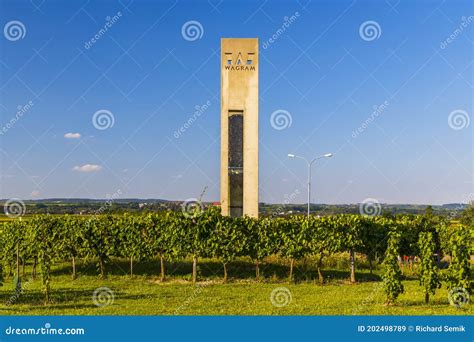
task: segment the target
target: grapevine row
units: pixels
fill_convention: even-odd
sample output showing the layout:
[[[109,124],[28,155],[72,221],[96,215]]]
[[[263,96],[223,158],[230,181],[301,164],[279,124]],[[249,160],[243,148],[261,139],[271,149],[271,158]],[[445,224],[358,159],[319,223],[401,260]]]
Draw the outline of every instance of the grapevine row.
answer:
[[[0,270],[0,283],[2,278],[2,268],[13,267],[21,259],[23,264],[28,260],[33,263],[33,277],[40,271],[46,302],[50,298],[51,268],[55,262],[71,261],[72,277],[76,277],[76,263],[78,258],[97,260],[98,275],[106,278],[106,266],[111,257],[129,258],[132,276],[134,263],[159,258],[160,280],[165,280],[166,274],[165,265],[167,261],[177,261],[191,256],[193,263],[192,280],[197,282],[197,267],[199,258],[216,258],[223,264],[224,283],[228,277],[228,264],[239,257],[249,257],[254,261],[256,278],[260,278],[260,266],[266,257],[276,255],[289,260],[289,280],[293,280],[293,269],[302,258],[313,257],[316,261],[319,283],[324,284],[324,277],[321,269],[324,258],[338,252],[348,252],[350,259],[350,281],[356,283],[355,262],[355,253],[365,254],[371,266],[381,261],[384,268],[383,280],[388,302],[393,302],[403,290],[398,262],[398,255],[418,256],[421,261],[421,283],[425,288],[427,300],[440,284],[440,273],[433,258],[434,254],[451,256],[451,262],[444,278],[451,287],[469,288],[470,265],[469,260],[472,249],[473,228],[465,225],[452,225],[440,218],[428,216],[367,217],[356,215],[340,215],[317,217],[292,216],[285,218],[266,218],[256,219],[248,217],[233,218],[220,215],[218,208],[212,207],[204,211],[190,215],[172,211],[134,215],[127,214],[119,215],[72,216],[37,215],[28,220],[16,220],[0,225],[0,255],[3,266]]]

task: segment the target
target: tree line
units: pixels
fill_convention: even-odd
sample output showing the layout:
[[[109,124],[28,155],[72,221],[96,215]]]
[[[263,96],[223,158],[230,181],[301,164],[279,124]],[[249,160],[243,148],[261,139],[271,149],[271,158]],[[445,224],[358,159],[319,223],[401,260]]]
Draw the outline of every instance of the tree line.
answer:
[[[218,208],[212,207],[205,210],[190,214],[174,211],[140,214],[75,216],[65,215],[37,215],[27,220],[17,219],[0,225],[0,284],[4,270],[9,269],[11,274],[16,266],[16,281],[21,290],[20,264],[24,267],[27,261],[32,263],[32,277],[40,274],[46,301],[50,300],[51,286],[51,267],[58,262],[70,261],[73,280],[77,277],[76,265],[78,258],[96,260],[98,275],[104,279],[107,274],[107,265],[112,257],[127,258],[130,262],[130,274],[133,275],[135,263],[145,260],[159,260],[157,266],[162,282],[166,277],[165,263],[189,258],[193,259],[192,276],[193,283],[198,280],[198,261],[202,258],[214,258],[220,261],[223,267],[223,281],[227,282],[230,263],[239,257],[250,257],[254,262],[256,279],[260,278],[260,268],[266,257],[276,255],[287,259],[289,264],[288,277],[291,282],[294,278],[294,266],[303,259],[310,257],[314,259],[320,285],[325,282],[322,266],[324,259],[336,253],[347,252],[350,260],[350,282],[356,283],[356,253],[365,255],[372,270],[378,263],[383,265],[383,283],[388,303],[394,302],[403,289],[399,260],[400,255],[418,256],[420,263],[420,284],[425,288],[425,301],[445,281],[449,288],[459,287],[470,290],[470,256],[473,251],[473,226],[468,224],[453,224],[442,218],[431,215],[402,215],[391,217],[368,217],[346,214],[318,217],[294,216],[283,218],[222,217]],[[436,254],[439,258],[445,255],[450,257],[449,267],[441,272],[435,259]]]

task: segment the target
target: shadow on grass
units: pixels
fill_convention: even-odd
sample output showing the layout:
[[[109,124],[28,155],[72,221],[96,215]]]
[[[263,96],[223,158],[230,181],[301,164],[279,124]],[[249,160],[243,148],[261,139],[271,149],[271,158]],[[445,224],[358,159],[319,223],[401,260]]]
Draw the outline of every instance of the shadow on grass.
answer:
[[[322,272],[324,276],[326,282],[330,282],[334,280],[337,281],[348,281],[350,278],[350,271],[334,270],[323,270]],[[375,274],[371,274],[366,272],[362,272],[358,273],[356,270],[356,282],[376,282],[382,280],[380,276]]]
[[[68,308],[98,308],[98,306],[94,304],[93,295],[95,288],[78,290],[73,288],[69,288],[67,289],[53,289],[51,292],[51,302],[45,305],[43,292],[38,290],[25,290],[13,304],[0,307],[0,313],[6,311],[13,312],[22,310],[22,305],[28,304],[29,308],[38,309],[55,307]],[[158,298],[159,294],[152,294],[148,293],[144,294],[129,294],[119,291],[112,289],[114,298],[119,298],[122,300],[141,300],[154,298]],[[0,303],[5,304],[10,301],[14,293],[13,291],[9,293],[0,293]]]
[[[250,260],[240,259],[227,264],[229,281],[249,280],[253,281],[256,277],[255,263]],[[260,281],[284,282],[288,280],[289,270],[289,266],[281,262],[276,262],[272,260],[271,262],[264,262],[260,264]],[[191,281],[192,267],[192,260],[185,260],[176,262],[165,262],[166,278],[178,280]],[[198,274],[200,279],[223,279],[223,264],[213,259],[207,259],[203,258],[198,261]],[[301,282],[311,282],[318,281],[317,271],[313,263],[303,262],[299,262],[295,264],[294,273],[294,280],[296,283]],[[159,260],[148,260],[146,261],[134,262],[133,269],[133,274],[137,276],[142,276],[159,277],[160,271],[160,265]],[[106,269],[107,275],[114,276],[130,276],[130,268],[129,260],[112,258],[106,265]],[[350,275],[348,270],[323,269],[322,272],[326,282],[337,282],[346,281]],[[98,271],[96,261],[77,261],[77,268],[78,276],[98,276]],[[381,281],[380,276],[368,273],[367,270],[356,270],[356,274],[357,282],[366,282]],[[55,267],[52,271],[52,276],[71,275],[71,268],[67,263],[63,263],[60,267]]]

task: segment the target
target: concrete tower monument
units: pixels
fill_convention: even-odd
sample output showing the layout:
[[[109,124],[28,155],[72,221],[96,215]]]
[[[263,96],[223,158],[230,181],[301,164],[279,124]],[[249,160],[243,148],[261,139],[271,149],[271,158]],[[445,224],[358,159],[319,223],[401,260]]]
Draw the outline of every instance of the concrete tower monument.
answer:
[[[258,53],[258,38],[222,38],[221,43],[221,207],[223,215],[236,216],[247,215],[253,217],[258,217],[258,205],[259,201],[258,194],[259,187],[258,178],[258,141],[258,70],[259,66]]]

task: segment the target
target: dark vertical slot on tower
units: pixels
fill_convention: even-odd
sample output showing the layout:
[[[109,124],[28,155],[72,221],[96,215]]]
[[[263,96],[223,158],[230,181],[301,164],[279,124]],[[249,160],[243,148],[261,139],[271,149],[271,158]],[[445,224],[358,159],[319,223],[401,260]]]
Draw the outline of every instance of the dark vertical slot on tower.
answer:
[[[228,159],[229,191],[229,208],[230,216],[243,216],[243,136],[243,130],[244,126],[243,119],[243,111],[231,110],[233,111],[229,111],[228,124]]]

